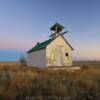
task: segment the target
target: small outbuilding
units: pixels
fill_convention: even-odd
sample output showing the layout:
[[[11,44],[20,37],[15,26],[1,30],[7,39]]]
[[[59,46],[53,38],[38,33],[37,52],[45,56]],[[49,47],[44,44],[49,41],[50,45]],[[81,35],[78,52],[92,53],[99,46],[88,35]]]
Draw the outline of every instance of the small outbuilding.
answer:
[[[65,38],[63,35],[69,31],[63,32],[62,32],[64,28],[64,26],[63,26],[58,23],[57,23],[53,25],[50,29],[52,32],[50,36],[49,35],[49,39],[41,43],[38,42],[34,47],[27,52],[28,55],[27,64],[29,66],[43,68],[47,67],[51,67],[55,66],[57,67],[68,66],[72,66],[72,53],[73,49],[71,45],[69,43]]]

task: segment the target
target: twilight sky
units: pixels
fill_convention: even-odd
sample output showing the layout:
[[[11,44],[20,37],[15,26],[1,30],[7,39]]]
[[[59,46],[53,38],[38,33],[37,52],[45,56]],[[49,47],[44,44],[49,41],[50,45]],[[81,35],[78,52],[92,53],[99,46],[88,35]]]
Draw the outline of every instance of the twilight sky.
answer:
[[[100,60],[100,0],[0,0],[0,61],[15,61],[19,59],[19,57],[32,47],[33,47],[36,42],[46,40],[50,34],[49,28],[56,22],[57,22],[65,26],[66,30],[70,31],[69,32],[69,33],[65,35],[66,39],[70,42],[75,50],[73,53],[73,58],[76,60],[91,60],[95,59]]]

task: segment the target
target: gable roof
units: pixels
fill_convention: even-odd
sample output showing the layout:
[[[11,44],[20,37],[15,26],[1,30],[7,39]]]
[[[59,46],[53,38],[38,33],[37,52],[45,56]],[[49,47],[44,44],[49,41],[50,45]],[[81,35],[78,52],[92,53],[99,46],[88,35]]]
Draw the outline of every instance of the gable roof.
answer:
[[[51,42],[57,38],[57,37],[53,39],[49,39],[43,42],[39,43],[36,44],[38,45],[36,45],[26,53],[29,53],[43,49],[45,49]],[[60,35],[68,45],[72,50],[74,50],[72,46],[70,44],[65,38],[63,35]]]
[[[70,44],[65,38],[62,34],[61,36],[71,49],[74,50],[74,49]]]
[[[29,53],[39,50],[46,48],[47,45],[53,41],[53,39],[49,39],[41,43],[37,43],[37,45],[36,45],[31,49],[26,53]]]

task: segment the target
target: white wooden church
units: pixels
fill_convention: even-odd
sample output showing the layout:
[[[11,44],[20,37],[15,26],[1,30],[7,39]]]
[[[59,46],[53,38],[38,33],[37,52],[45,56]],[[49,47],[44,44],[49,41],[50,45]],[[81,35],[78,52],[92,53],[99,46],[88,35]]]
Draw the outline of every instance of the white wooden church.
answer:
[[[56,23],[49,29],[51,30],[51,34],[48,40],[44,41],[41,43],[38,42],[34,47],[27,52],[28,55],[27,64],[29,66],[43,68],[47,67],[51,67],[55,66],[57,67],[68,66],[72,66],[72,53],[73,49],[71,45],[69,43],[65,38],[63,35],[69,31],[63,32],[62,32],[64,28],[65,27],[59,24],[60,23]]]

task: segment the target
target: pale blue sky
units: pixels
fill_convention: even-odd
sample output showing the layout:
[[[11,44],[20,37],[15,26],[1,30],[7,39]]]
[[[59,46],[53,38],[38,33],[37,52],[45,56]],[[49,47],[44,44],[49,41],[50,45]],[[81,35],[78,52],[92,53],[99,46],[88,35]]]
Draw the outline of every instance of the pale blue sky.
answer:
[[[95,58],[100,60],[100,45],[99,47],[100,41],[100,0],[0,0],[0,61],[9,61],[14,60],[12,61],[18,60],[19,55],[20,57],[20,52],[25,52],[35,45],[34,44],[38,41],[42,41],[47,39],[50,34],[49,28],[56,22],[60,23],[65,26],[66,30],[69,30],[69,33],[65,35],[65,36],[72,45],[75,50],[73,53],[74,59],[93,59]]]

